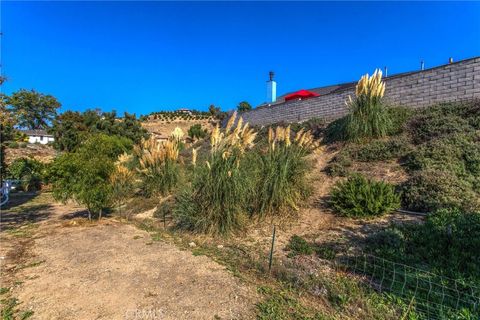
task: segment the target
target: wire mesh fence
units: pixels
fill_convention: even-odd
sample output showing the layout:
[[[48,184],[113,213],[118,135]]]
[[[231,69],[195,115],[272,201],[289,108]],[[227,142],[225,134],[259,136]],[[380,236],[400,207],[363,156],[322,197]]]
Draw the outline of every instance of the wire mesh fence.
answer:
[[[342,255],[336,262],[337,266],[345,271],[356,275],[364,282],[377,291],[391,294],[400,299],[411,309],[411,316],[404,319],[473,319],[480,319],[480,288],[470,284],[442,276],[403,264],[387,260],[370,254],[362,253]]]

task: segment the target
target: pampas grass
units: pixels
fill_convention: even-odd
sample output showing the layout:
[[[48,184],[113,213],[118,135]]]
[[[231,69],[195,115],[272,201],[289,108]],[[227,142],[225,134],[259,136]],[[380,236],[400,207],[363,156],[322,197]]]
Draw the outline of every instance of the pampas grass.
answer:
[[[260,172],[254,199],[255,207],[254,213],[258,214],[262,217],[268,215],[281,215],[286,213],[291,210],[298,210],[300,204],[307,196],[309,192],[306,176],[309,166],[306,157],[318,147],[310,131],[301,130],[292,137],[290,126],[285,127],[279,126],[274,130],[270,127],[268,133],[268,147],[262,152],[260,152]]]
[[[256,133],[248,124],[244,124],[242,118],[237,119],[236,113],[234,113],[223,130],[218,126],[214,128],[210,135],[210,152],[204,163],[197,163],[196,150],[192,150],[192,162],[195,166],[195,170],[191,189],[180,195],[174,213],[181,227],[198,232],[214,234],[227,234],[242,228],[246,218],[247,197],[252,190],[253,183],[244,172],[246,152],[253,147]]]
[[[165,195],[172,191],[177,185],[179,178],[179,165],[178,163],[180,139],[178,137],[178,132],[174,132],[167,141],[158,141],[152,137],[147,140],[143,140],[140,145],[134,147],[134,151],[139,163],[137,171],[143,182],[142,189],[146,196],[150,196]]]
[[[387,136],[392,126],[392,120],[389,112],[382,102],[385,90],[385,84],[382,80],[382,72],[377,69],[371,77],[367,74],[361,77],[356,86],[355,95],[353,99],[350,95],[346,102],[349,112],[345,119],[341,129],[344,140],[359,141],[366,138],[377,138]]]

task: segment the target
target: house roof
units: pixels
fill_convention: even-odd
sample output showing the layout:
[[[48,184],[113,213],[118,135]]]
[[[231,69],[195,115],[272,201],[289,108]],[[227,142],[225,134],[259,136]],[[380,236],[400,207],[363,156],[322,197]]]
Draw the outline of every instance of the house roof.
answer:
[[[48,136],[53,137],[53,135],[48,133],[47,132],[47,131],[40,129],[37,129],[33,130],[21,130],[21,132],[27,135],[32,136]]]

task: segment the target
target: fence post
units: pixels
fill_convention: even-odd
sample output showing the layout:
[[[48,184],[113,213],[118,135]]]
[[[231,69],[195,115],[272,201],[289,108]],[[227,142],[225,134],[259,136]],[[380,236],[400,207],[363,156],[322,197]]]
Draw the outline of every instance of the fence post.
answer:
[[[274,224],[273,228],[272,241],[270,253],[269,258],[269,272],[271,271],[273,256],[274,247],[276,232],[276,227]]]

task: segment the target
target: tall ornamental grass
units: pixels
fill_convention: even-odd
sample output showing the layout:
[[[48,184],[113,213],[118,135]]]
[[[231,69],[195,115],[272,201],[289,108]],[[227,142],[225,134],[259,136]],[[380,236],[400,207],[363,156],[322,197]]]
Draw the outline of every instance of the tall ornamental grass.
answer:
[[[388,135],[393,125],[392,119],[387,107],[382,102],[385,90],[385,84],[382,80],[382,72],[377,69],[371,77],[367,74],[361,77],[356,86],[355,95],[354,99],[350,95],[346,104],[349,110],[349,114],[345,118],[342,127],[343,131],[342,135],[345,140],[354,141],[359,141],[363,139],[384,137]]]
[[[181,194],[178,199],[174,212],[180,227],[199,232],[215,234],[226,234],[239,229],[243,226],[246,218],[247,198],[251,192],[253,184],[245,172],[246,165],[245,160],[246,152],[253,147],[256,134],[254,130],[244,123],[242,118],[236,119],[236,112],[228,121],[225,131],[221,131],[218,125],[212,132],[210,138],[210,152],[205,163],[196,163],[196,148],[192,156],[192,161],[195,166],[191,189]]]
[[[293,141],[291,138],[290,126],[285,127],[279,126],[274,130],[270,127],[268,133],[268,145],[265,151],[260,153],[260,171],[257,189],[254,199],[256,205],[255,211],[261,216],[286,213],[289,209],[298,210],[300,204],[308,195],[308,187],[306,175],[309,167],[306,157],[317,147],[310,131],[301,130],[295,134]]]
[[[152,137],[147,140],[143,140],[140,145],[134,148],[134,153],[137,157],[138,161],[138,166],[137,170],[142,182],[142,190],[146,196],[151,196],[164,195],[169,193],[176,187],[179,180],[179,165],[178,163],[180,139],[173,133],[168,141],[158,141]]]
[[[114,170],[110,176],[110,183],[112,187],[112,200],[118,207],[125,203],[126,200],[131,197],[134,191],[135,176],[135,172],[128,167],[128,165],[132,160],[132,156],[125,153],[120,155],[118,159],[114,165]]]

